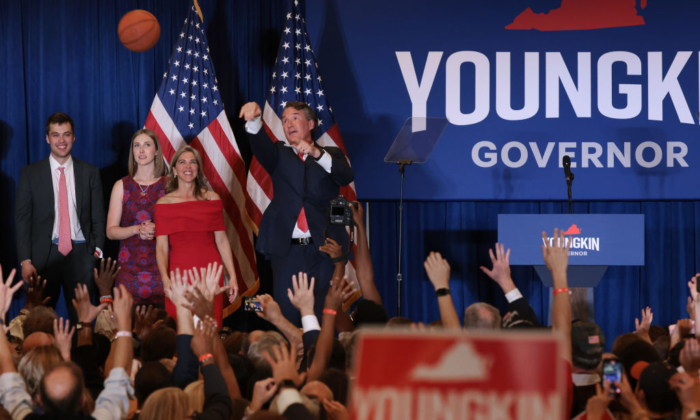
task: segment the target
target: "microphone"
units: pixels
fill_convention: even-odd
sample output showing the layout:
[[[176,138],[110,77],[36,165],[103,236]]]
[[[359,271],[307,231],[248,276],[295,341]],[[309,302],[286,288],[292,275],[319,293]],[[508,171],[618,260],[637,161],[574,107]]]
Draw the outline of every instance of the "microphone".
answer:
[[[571,182],[573,179],[573,174],[570,169],[571,165],[571,160],[569,156],[564,154],[562,163],[564,168],[566,178],[567,182]]]

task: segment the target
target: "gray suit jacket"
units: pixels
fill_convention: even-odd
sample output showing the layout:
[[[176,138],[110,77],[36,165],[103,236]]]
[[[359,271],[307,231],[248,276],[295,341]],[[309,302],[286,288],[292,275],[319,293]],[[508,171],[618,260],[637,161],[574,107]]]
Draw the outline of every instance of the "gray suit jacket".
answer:
[[[16,196],[15,219],[18,258],[20,262],[28,259],[32,259],[32,263],[39,271],[46,264],[50,250],[55,216],[53,187],[49,157],[23,168],[18,184]],[[87,249],[90,254],[94,253],[96,246],[103,250],[106,232],[106,224],[100,175],[97,167],[72,157],[74,170],[77,211],[80,225],[88,245]]]

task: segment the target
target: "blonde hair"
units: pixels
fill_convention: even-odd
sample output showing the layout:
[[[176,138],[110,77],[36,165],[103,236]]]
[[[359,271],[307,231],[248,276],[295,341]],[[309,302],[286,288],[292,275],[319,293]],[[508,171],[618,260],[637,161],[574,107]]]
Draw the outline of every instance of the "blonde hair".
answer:
[[[133,151],[133,146],[135,138],[142,134],[145,134],[153,140],[156,148],[156,152],[154,164],[154,177],[160,177],[166,174],[166,170],[165,159],[162,153],[162,148],[156,133],[149,129],[144,128],[137,131],[132,137],[129,153],[128,168],[129,177],[133,178],[136,172],[137,165]]]
[[[18,366],[18,371],[26,383],[27,391],[33,399],[38,395],[40,382],[44,375],[63,362],[63,360],[58,349],[53,346],[41,346],[33,349],[26,354],[21,360]]]
[[[166,193],[170,193],[174,191],[178,188],[178,180],[174,173],[174,168],[181,155],[187,152],[193,153],[197,162],[198,168],[198,172],[195,181],[195,197],[199,200],[204,200],[204,193],[208,190],[206,186],[205,178],[204,178],[202,161],[198,151],[189,145],[183,145],[177,150],[172,159],[170,165],[166,187]]]
[[[204,404],[205,400],[204,387],[204,380],[198,380],[187,385],[184,391],[188,398],[189,405],[189,409],[194,411],[201,412],[203,411]]]
[[[153,392],[147,399],[144,404],[139,417],[140,420],[183,419],[189,414],[188,401],[187,396],[183,390],[175,387],[168,387]]]

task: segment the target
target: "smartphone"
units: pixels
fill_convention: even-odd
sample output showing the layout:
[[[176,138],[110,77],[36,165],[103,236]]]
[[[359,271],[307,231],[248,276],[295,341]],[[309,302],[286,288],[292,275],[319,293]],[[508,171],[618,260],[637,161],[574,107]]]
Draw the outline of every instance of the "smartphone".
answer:
[[[623,367],[621,361],[618,359],[606,359],[603,363],[603,382],[601,386],[604,387],[606,381],[610,381],[610,396],[614,397],[620,394],[620,388],[614,383],[621,383],[622,381]]]
[[[245,311],[256,312],[263,312],[263,309],[261,304],[258,300],[253,297],[244,297],[243,300],[244,309]]]

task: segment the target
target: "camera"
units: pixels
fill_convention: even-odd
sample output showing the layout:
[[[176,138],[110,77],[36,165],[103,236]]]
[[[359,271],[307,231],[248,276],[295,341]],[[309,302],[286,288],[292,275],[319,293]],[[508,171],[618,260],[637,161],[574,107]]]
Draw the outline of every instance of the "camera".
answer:
[[[255,312],[263,312],[263,309],[261,304],[258,300],[253,297],[244,297],[243,299],[243,303],[244,311]]]
[[[329,223],[335,225],[339,225],[350,226],[353,220],[352,215],[352,211],[351,206],[353,206],[353,203],[349,202],[343,195],[339,195],[338,197],[330,201],[329,212]]]

